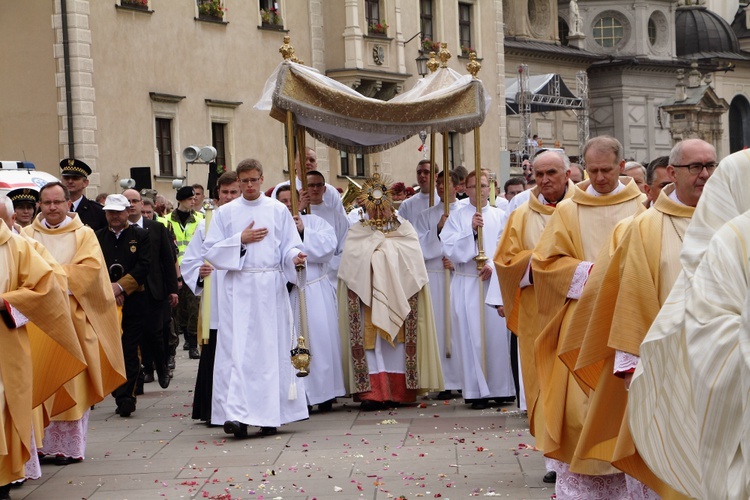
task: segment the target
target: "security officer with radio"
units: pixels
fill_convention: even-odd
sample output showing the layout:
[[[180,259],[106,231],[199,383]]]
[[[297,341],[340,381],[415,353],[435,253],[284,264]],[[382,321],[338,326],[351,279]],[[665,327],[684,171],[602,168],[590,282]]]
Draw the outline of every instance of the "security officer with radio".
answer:
[[[145,287],[149,275],[151,252],[149,234],[145,229],[129,224],[128,219],[130,203],[126,197],[120,194],[114,194],[107,197],[103,209],[109,226],[96,232],[109,272],[112,289],[118,305],[122,307],[122,343],[127,381],[113,392],[117,405],[117,411],[121,417],[129,417],[136,407],[135,389],[141,366],[137,350],[142,335],[149,330],[149,316],[142,314],[147,309],[149,300]]]

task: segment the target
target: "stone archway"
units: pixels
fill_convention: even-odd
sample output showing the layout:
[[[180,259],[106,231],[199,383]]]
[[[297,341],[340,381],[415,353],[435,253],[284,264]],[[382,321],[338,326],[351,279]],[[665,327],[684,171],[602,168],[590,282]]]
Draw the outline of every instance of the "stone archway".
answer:
[[[737,95],[732,99],[729,110],[729,132],[730,154],[750,146],[750,104],[745,96],[741,95]]]

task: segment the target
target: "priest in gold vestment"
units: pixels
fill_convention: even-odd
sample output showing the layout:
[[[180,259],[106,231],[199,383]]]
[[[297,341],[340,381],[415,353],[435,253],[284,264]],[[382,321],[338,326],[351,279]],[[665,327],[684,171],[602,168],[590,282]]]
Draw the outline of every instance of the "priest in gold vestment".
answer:
[[[45,431],[41,453],[55,455],[57,463],[63,465],[84,459],[87,424],[91,406],[101,401],[124,381],[124,366],[116,306],[102,252],[93,230],[83,225],[77,214],[68,212],[69,194],[66,187],[59,183],[50,183],[40,190],[41,213],[30,226],[24,229],[25,234],[42,244],[62,267],[68,278],[68,295],[73,322],[87,363],[87,369],[65,385],[65,390],[75,401],[75,406],[59,414],[59,405],[66,402],[67,398],[57,398],[45,404],[54,416]]]
[[[625,473],[630,498],[683,498],[680,494],[656,477],[639,456],[632,441],[626,416],[627,400],[626,386],[638,361],[639,347],[650,326],[668,295],[680,271],[679,254],[685,233],[704,186],[717,165],[715,147],[700,139],[688,139],[676,144],[671,153],[667,173],[673,183],[665,188],[651,208],[631,221],[627,219],[620,223],[627,227],[616,229],[611,246],[616,248],[612,254],[600,255],[590,279],[602,282],[598,288],[585,290],[573,322],[574,327],[584,324],[585,334],[575,355],[574,369],[577,377],[593,391],[590,406],[575,455],[583,459],[594,458],[608,461]]]
[[[55,391],[72,376],[85,368],[85,362],[79,346],[74,342],[75,336],[65,295],[51,268],[38,254],[27,240],[12,234],[5,222],[0,221],[0,268],[6,272],[0,273],[0,334],[4,340],[0,352],[0,386],[2,393],[0,400],[0,465],[0,498],[9,498],[10,483],[25,478],[25,466],[34,447],[32,433],[32,408]],[[32,367],[39,352],[33,353],[25,325],[31,321],[40,331],[48,332],[49,347],[57,351],[46,368],[48,376],[41,385],[32,386]]]
[[[606,461],[577,459],[574,454],[589,404],[588,397],[558,355],[558,347],[569,333],[571,320],[588,279],[594,260],[608,241],[610,232],[620,220],[645,210],[643,203],[645,198],[631,178],[619,176],[624,166],[621,143],[612,137],[603,136],[588,140],[583,152],[589,179],[577,185],[571,198],[560,203],[545,228],[532,256],[532,274],[542,329],[535,342],[535,357],[545,424],[543,440],[545,456],[555,460],[557,476],[556,490],[557,498],[618,498],[626,493],[624,477]]]
[[[341,336],[345,388],[365,410],[379,409],[393,404],[414,402],[419,393],[443,390],[443,381],[427,273],[417,234],[412,225],[393,213],[387,188],[376,173],[373,179],[366,182],[358,203],[366,209],[368,218],[351,226],[345,242],[338,274],[339,323]],[[370,189],[375,194],[368,199]]]
[[[543,433],[536,430],[544,428],[543,410],[539,400],[539,384],[537,376],[534,349],[535,340],[541,329],[533,283],[530,275],[531,255],[548,221],[554,212],[557,203],[572,196],[576,186],[569,180],[570,163],[565,155],[550,151],[536,156],[533,164],[536,186],[532,189],[529,201],[512,212],[504,229],[493,260],[495,264],[502,294],[508,330],[518,337],[519,351],[531,432],[536,438],[536,446],[544,451]]]
[[[742,300],[747,291],[747,247],[736,246],[746,238],[747,225],[740,218],[722,228],[728,221],[750,210],[750,190],[747,185],[750,168],[750,150],[743,150],[724,158],[706,184],[685,236],[680,259],[683,268],[668,297],[640,347],[641,358],[630,387],[628,411],[632,436],[639,453],[658,477],[689,496],[701,498],[748,498],[747,442],[743,436],[743,426],[747,428],[747,382],[741,375],[746,363],[741,331],[747,331],[748,304]]]

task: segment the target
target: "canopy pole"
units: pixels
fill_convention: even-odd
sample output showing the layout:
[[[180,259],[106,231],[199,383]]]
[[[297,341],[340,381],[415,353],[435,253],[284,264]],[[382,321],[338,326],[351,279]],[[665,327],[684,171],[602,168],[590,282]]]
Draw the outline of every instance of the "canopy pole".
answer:
[[[297,153],[299,160],[299,164],[301,185],[301,189],[307,193],[308,188],[307,181],[306,148],[306,128],[297,124]],[[307,209],[308,214],[312,214],[312,209],[310,204],[308,204]],[[291,186],[291,179],[290,184]]]
[[[474,128],[474,146],[476,185],[476,210],[481,216],[482,206],[486,200],[482,199],[481,191],[482,187],[481,184],[482,172],[481,168],[480,127]],[[486,346],[484,290],[484,284],[480,278],[478,279],[479,297],[479,307],[482,365],[483,372],[487,377],[487,359]],[[477,227],[477,245],[478,253],[474,259],[476,261],[478,273],[483,269],[488,259],[484,252],[483,243],[483,227]],[[467,69],[474,79],[481,68],[481,64],[476,59],[476,53],[472,51],[469,55],[470,61],[467,65]]]
[[[444,335],[445,357],[449,360],[452,356],[451,345],[451,309],[450,290],[451,270],[444,268],[444,327]],[[449,133],[444,131],[442,135],[443,157],[443,193],[444,215],[449,216],[448,192],[450,179],[447,167],[449,163]]]
[[[291,212],[294,217],[299,214],[295,178],[296,180],[296,168],[294,158],[294,119],[292,111],[288,110],[286,113],[286,127],[287,153],[288,169],[290,173]]]
[[[436,181],[435,147],[436,143],[436,136],[435,132],[430,132],[430,183],[429,204],[430,208],[435,205],[435,201],[434,197]]]

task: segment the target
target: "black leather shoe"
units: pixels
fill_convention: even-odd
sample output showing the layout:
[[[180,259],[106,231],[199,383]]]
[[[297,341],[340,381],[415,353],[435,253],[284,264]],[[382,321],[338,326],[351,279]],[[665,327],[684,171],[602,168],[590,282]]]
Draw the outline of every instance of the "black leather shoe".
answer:
[[[134,399],[123,399],[117,403],[117,413],[122,417],[128,417],[135,411],[136,407],[136,403]]]
[[[488,405],[488,400],[486,399],[476,399],[471,405],[471,409],[480,410],[482,410],[487,409]]]
[[[174,370],[176,367],[175,355],[170,355],[168,359],[167,366],[170,370]]]
[[[370,400],[365,400],[360,403],[360,411],[372,411],[381,410],[385,408],[384,403]]]
[[[199,350],[195,347],[189,349],[189,358],[192,359],[200,359],[200,354]]]
[[[154,374],[152,373],[146,373],[144,376],[144,383],[151,383],[155,381]]]
[[[184,343],[182,348],[187,351],[191,349],[190,345],[186,342]]]
[[[543,477],[543,479],[542,479],[544,483],[556,483],[556,472],[554,471],[548,471]]]
[[[277,428],[275,427],[261,427],[260,432],[261,435],[264,436],[274,435],[277,434]]]
[[[449,400],[452,398],[452,394],[450,390],[446,390],[438,393],[434,399],[437,400]]]
[[[163,374],[159,374],[158,379],[159,384],[162,389],[166,389],[169,387],[171,379],[168,372],[167,372]]]
[[[333,404],[334,400],[330,400],[323,403],[318,404],[318,410],[321,412],[330,412],[332,409]]]
[[[80,458],[76,458],[64,456],[56,456],[54,460],[54,465],[61,466],[63,466],[78,463],[82,461],[82,459]]]
[[[10,494],[11,484],[7,484],[1,487],[0,488],[0,500],[9,500],[11,499]]]
[[[223,429],[226,434],[233,434],[237,438],[247,437],[247,425],[239,422],[240,421],[226,421],[223,426]]]

